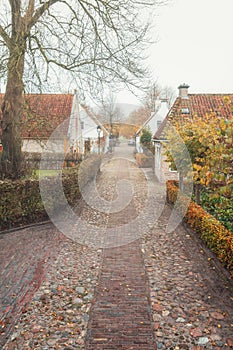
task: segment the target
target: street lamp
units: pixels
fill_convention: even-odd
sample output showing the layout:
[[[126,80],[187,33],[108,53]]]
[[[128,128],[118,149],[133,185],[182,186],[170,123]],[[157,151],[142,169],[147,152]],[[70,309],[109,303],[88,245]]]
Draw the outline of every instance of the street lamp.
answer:
[[[100,140],[101,126],[99,125],[97,126],[98,140],[98,154],[100,154]]]

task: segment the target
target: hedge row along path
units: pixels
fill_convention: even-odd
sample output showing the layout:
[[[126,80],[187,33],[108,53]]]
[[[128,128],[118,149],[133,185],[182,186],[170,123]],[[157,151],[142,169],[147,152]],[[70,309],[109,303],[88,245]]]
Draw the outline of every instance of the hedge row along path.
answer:
[[[148,230],[141,232],[135,232],[135,240],[122,246],[118,246],[118,236],[112,237],[117,241],[111,247],[102,249],[93,247],[83,246],[63,236],[51,225],[12,232],[0,236],[1,254],[1,315],[2,340],[1,345],[3,350],[22,349],[44,350],[57,349],[115,350],[120,349],[159,349],[174,350],[231,349],[233,345],[233,295],[232,284],[226,271],[220,265],[214,256],[196,237],[192,231],[181,225],[173,232],[169,234],[164,230],[172,210],[166,205],[161,216],[155,223],[153,217],[146,222]],[[132,236],[132,232],[127,232],[124,225],[136,218],[143,209],[147,195],[145,177],[133,161],[133,149],[125,145],[117,147],[111,161],[104,165],[98,180],[98,188],[104,198],[112,200],[116,197],[115,184],[118,180],[128,176],[135,185],[133,199],[124,210],[111,214],[101,213],[80,202],[77,213],[104,232],[109,228],[116,227],[120,234]],[[151,169],[146,169],[149,181],[155,181]],[[124,159],[114,159],[115,155]],[[160,186],[158,183],[158,201]]]

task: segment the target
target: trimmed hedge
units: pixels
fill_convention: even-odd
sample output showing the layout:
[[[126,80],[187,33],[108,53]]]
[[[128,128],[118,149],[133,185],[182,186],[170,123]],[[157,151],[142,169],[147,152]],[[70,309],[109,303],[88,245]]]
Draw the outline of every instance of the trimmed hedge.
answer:
[[[207,212],[201,207],[195,203],[191,202],[186,213],[185,217],[185,221],[199,234],[201,238],[207,245],[217,256],[223,265],[229,269],[232,274],[233,272],[233,233],[225,228],[220,222]],[[174,204],[177,198],[178,188],[172,181],[167,181],[167,200],[169,204]],[[182,195],[180,205],[182,206]]]
[[[23,180],[12,181],[8,180],[0,181],[0,230],[3,230],[49,219],[44,207],[40,194],[39,179],[21,179]],[[80,180],[83,186],[84,186],[95,177],[100,167],[101,161],[101,156],[93,155],[86,159],[77,167],[75,167],[62,174],[62,179],[63,189],[68,202],[71,206],[77,203],[77,201],[81,196],[79,186]],[[48,196],[47,200],[50,201],[53,210],[62,209],[63,204],[58,201],[54,200],[54,195],[55,191],[52,190],[59,180],[58,178],[53,176],[42,179],[44,187],[48,189]]]

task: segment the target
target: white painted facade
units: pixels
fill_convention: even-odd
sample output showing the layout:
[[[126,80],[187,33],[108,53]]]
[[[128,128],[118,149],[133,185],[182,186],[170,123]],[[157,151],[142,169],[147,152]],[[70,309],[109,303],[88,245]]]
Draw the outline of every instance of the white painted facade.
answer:
[[[66,153],[70,150],[74,151],[80,154],[85,154],[85,142],[89,142],[91,147],[90,148],[90,153],[98,153],[99,149],[99,136],[101,141],[100,148],[101,152],[107,152],[109,145],[109,136],[107,131],[104,127],[91,112],[87,111],[87,109],[80,105],[77,93],[75,90],[72,102],[72,107],[70,116],[66,121],[62,123],[60,131],[58,127],[54,133],[52,134],[54,137],[48,141],[44,140],[26,139],[22,140],[22,148],[23,152],[37,153],[46,152]],[[98,136],[97,126],[101,127],[100,133]],[[57,132],[58,137],[55,136]]]
[[[169,111],[166,99],[158,99],[156,102],[156,111],[151,113],[151,115],[148,119],[138,131],[137,130],[136,137],[136,149],[138,153],[143,153],[143,150],[140,144],[140,139],[142,130],[147,128],[152,134],[152,136],[156,133]]]

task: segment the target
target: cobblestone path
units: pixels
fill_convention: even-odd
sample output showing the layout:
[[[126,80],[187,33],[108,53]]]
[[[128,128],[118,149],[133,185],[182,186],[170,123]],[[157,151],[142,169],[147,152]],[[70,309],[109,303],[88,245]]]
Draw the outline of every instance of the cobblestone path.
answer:
[[[171,233],[166,233],[166,225],[171,214],[171,208],[163,204],[160,197],[161,185],[154,183],[156,194],[149,208],[159,209],[156,203],[163,208],[163,213],[156,221],[152,212],[148,214],[143,212],[147,202],[147,184],[155,181],[151,170],[140,170],[133,161],[133,148],[122,144],[115,152],[111,160],[104,164],[97,183],[98,190],[105,199],[113,202],[117,198],[116,183],[128,177],[134,186],[132,200],[128,203],[127,193],[122,194],[121,202],[125,203],[124,209],[107,213],[91,209],[86,203],[80,203],[77,213],[92,226],[100,229],[102,237],[96,237],[97,247],[93,244],[85,246],[60,235],[52,226],[37,227],[5,234],[0,236],[1,254],[1,295],[3,303],[0,310],[2,323],[2,350],[36,350],[113,349],[212,350],[229,350],[233,348],[233,295],[232,282],[227,271],[222,268],[216,258],[203,244],[190,229],[181,224]],[[144,222],[137,227],[126,225],[130,222],[134,223],[139,215]],[[99,242],[105,243],[100,248]]]

